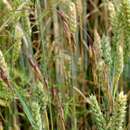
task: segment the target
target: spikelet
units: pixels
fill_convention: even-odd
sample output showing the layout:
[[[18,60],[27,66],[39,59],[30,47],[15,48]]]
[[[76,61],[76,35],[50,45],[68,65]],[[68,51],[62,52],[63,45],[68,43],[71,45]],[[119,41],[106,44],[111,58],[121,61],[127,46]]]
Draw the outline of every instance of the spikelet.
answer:
[[[108,3],[108,8],[110,21],[111,23],[115,22],[113,20],[115,19],[112,19],[116,16],[116,12],[113,4],[110,0]]]
[[[114,96],[116,94],[118,83],[118,81],[122,72],[123,72],[124,62],[123,53],[123,49],[121,45],[119,45],[116,52],[115,59],[114,64],[115,62],[115,70],[114,75],[113,86],[114,92],[113,90]]]
[[[130,36],[129,38],[130,32],[130,1],[128,0],[122,0],[120,1],[119,2],[119,3],[116,9],[116,15],[112,17],[112,28],[114,36],[113,37],[113,41],[112,43],[113,47],[113,51],[115,51],[117,47],[118,45],[119,47],[119,42],[122,37],[123,34],[123,41],[122,39],[123,43],[124,57],[124,61],[127,62],[129,57],[130,57]]]
[[[0,49],[0,78],[3,78],[1,77],[2,75],[8,77],[8,68],[3,55],[2,51]]]
[[[130,36],[129,38],[130,34],[130,1],[128,0],[122,0],[121,3],[120,10],[120,14],[121,14],[119,18],[119,22],[123,23],[122,24],[123,31],[124,37],[124,58],[125,62],[127,62],[129,57],[130,57]]]
[[[40,107],[37,101],[35,99],[31,101],[31,105],[32,115],[35,122],[35,126],[34,126],[33,130],[42,130],[42,121],[40,111]]]
[[[110,120],[110,126],[112,129],[113,130],[123,130],[123,124],[125,120],[126,112],[127,98],[127,96],[122,93],[124,92],[120,92],[120,93],[116,98],[115,103],[114,101],[114,106],[113,115]]]
[[[94,44],[93,45],[96,55],[97,63],[99,59],[100,60],[102,56],[101,42],[101,39],[99,33],[98,34],[97,29],[94,29]]]
[[[106,121],[104,117],[102,112],[101,111],[100,107],[97,101],[96,96],[92,95],[90,97],[90,109],[92,113],[92,116],[95,122],[98,129],[99,130],[107,130],[105,129],[106,127]]]
[[[46,90],[45,91],[42,84],[39,80],[36,85],[33,89],[32,95],[33,94],[31,101],[31,105],[32,115],[34,119],[35,123],[35,125],[34,130],[42,130],[42,127],[46,127],[47,124],[45,122],[47,121],[46,117],[42,117],[46,115],[43,115],[43,113],[46,113],[46,107],[48,103],[48,94]],[[44,118],[44,121],[41,119]]]
[[[114,35],[113,34],[112,41],[112,49],[111,47],[112,51],[113,59],[115,54],[115,53],[118,46],[120,42],[119,43],[120,39],[120,38],[122,31],[121,25],[122,26],[119,20],[120,13],[119,9],[118,11],[116,7],[115,9],[115,4],[114,6],[113,2],[109,1],[108,3],[108,7],[110,22],[112,27],[112,31]]]
[[[68,26],[70,30],[71,33],[75,33],[77,29],[77,15],[76,8],[76,4],[70,0],[65,0],[67,1],[61,1],[60,9],[64,12],[64,14],[67,19]]]
[[[115,75],[119,75],[118,78],[123,71],[124,64],[123,60],[124,62],[123,58],[124,60],[123,55],[123,50],[122,46],[119,46],[117,51],[117,55],[116,58],[117,58],[115,62],[115,69],[116,67]]]
[[[111,49],[109,37],[108,37],[104,35],[103,36],[101,41],[102,49],[102,54],[103,52],[102,56],[104,60],[105,64],[107,64],[110,68],[111,63],[112,65],[111,53]]]
[[[94,41],[93,45],[95,57],[96,67],[97,73],[100,74],[104,71],[103,70],[104,63],[102,59],[102,52],[101,43],[101,39],[99,33],[98,34],[97,29],[94,29]]]
[[[75,3],[74,3],[69,0],[68,2],[67,0],[68,8],[69,8],[68,11],[69,23],[70,31],[73,33],[75,33],[77,29],[77,19],[76,8]]]
[[[120,15],[120,11],[115,9],[115,7],[113,3],[114,2],[109,1],[108,4],[109,15],[110,21],[112,27],[112,31],[114,35],[112,38],[112,48],[113,50],[111,51],[115,51],[118,45],[119,45],[120,37],[120,36],[122,32],[122,26],[119,20]]]
[[[20,51],[21,51],[22,37],[23,35],[21,30],[18,25],[17,27],[16,25],[15,32],[15,41],[14,45],[13,50],[12,58],[14,62],[15,64],[15,62],[19,57]]]
[[[76,0],[76,4],[77,14],[78,16],[82,16],[83,9],[82,6],[83,8],[82,1],[83,0]]]
[[[39,106],[40,106],[40,110],[43,111],[45,110],[47,105],[49,101],[49,97],[47,93],[43,88],[43,86],[41,82],[38,82],[35,92],[35,95],[38,100]]]

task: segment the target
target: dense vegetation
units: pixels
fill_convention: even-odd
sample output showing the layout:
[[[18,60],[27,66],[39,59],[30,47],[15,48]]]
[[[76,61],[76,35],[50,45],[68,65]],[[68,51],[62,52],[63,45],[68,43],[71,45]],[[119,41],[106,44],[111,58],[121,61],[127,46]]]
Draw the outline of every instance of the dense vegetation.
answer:
[[[0,0],[0,130],[130,130],[130,94],[129,90],[130,86],[130,0]]]

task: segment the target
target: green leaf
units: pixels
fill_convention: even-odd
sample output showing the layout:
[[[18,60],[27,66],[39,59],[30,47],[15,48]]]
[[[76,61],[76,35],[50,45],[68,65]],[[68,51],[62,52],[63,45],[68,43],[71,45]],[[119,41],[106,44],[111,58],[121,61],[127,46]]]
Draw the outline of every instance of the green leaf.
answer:
[[[33,127],[34,127],[34,123],[35,124],[33,119],[32,114],[30,109],[26,103],[26,100],[24,96],[20,94],[20,92],[15,88],[14,87],[15,92],[18,97],[21,104],[26,115],[32,126]]]

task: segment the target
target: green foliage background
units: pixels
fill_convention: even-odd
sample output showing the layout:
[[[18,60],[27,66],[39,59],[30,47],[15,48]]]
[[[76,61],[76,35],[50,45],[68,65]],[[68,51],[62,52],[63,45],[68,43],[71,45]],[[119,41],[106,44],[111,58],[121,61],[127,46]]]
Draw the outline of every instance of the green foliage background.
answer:
[[[129,125],[130,118],[129,101],[130,94],[129,90],[130,70],[130,36],[130,4],[129,0],[47,0],[0,0],[0,130],[130,130],[130,123]]]

